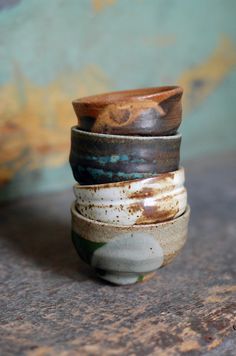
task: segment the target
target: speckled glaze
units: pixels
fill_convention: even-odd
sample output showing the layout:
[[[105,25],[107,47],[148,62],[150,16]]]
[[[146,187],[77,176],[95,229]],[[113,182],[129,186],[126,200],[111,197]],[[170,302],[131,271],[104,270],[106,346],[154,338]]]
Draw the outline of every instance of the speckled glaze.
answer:
[[[74,202],[71,209],[72,217],[72,239],[75,247],[80,257],[94,268],[100,277],[115,284],[131,284],[142,280],[146,275],[171,262],[180,251],[185,243],[187,237],[190,208],[188,207],[183,215],[167,222],[146,225],[122,226],[111,224],[107,224],[88,219],[77,213]]]
[[[90,219],[112,224],[121,225],[147,224],[170,220],[183,214],[186,209],[187,203],[187,193],[184,185],[185,177],[183,168],[173,172],[161,174],[155,177],[144,179],[104,184],[96,185],[82,186],[77,183],[74,187],[74,191],[76,198],[76,207],[79,213]]]
[[[175,171],[179,168],[179,161],[181,138],[180,134],[168,136],[154,137],[125,136],[89,133],[79,130],[74,126],[71,131],[71,140],[70,163],[75,180],[82,185],[98,184],[122,181],[152,177],[158,174]]]
[[[175,86],[167,86],[163,87],[159,87],[113,92],[87,97],[75,100],[72,103],[78,119],[78,127],[82,130],[98,133],[104,133],[124,135],[148,135],[153,136],[173,134],[177,131],[182,119],[182,105],[181,100],[183,92],[182,88]]]

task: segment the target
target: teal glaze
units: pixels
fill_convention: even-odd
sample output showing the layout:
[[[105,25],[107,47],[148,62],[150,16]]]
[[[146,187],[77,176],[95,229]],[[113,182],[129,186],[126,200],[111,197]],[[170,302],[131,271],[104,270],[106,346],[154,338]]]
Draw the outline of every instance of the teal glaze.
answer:
[[[97,169],[89,167],[87,167],[87,170],[91,176],[96,177],[103,176],[104,174],[104,170],[102,169]],[[106,174],[109,179],[112,179],[113,173],[114,172],[111,172],[107,171]],[[78,166],[78,171],[81,170],[81,172],[85,171],[84,167],[79,165]]]
[[[157,174],[153,173],[155,174],[150,173],[138,173],[137,172],[131,173],[120,172],[116,172],[116,174],[115,175],[126,180],[136,179],[147,178],[153,175],[154,176]],[[87,167],[86,169],[92,176],[96,177],[100,177],[104,176],[104,173],[111,180],[115,172],[96,168]],[[86,170],[85,169],[83,166],[79,165],[77,165],[77,169],[82,172]],[[143,161],[144,160],[130,160],[130,162],[137,163],[139,163]],[[97,159],[98,162],[101,163],[100,159]],[[113,163],[114,163],[114,161],[110,161]]]
[[[175,135],[146,137],[134,136],[110,135],[105,135],[87,132],[79,130],[77,126],[71,127],[71,147],[69,160],[75,180],[82,185],[107,183],[119,181],[150,177],[160,173],[164,173],[177,170],[179,166],[181,138],[181,134],[177,133]]]
[[[110,162],[114,163],[120,161],[118,160],[124,161],[128,161],[129,159],[128,155],[124,155],[125,154],[121,155],[116,155],[110,156]]]
[[[124,155],[124,154],[122,155],[116,155],[106,156],[102,156],[96,157],[98,156],[92,156],[88,155],[87,154],[86,159],[90,160],[97,161],[102,165],[106,165],[105,164],[110,162],[112,163],[116,163],[120,161],[128,161],[129,159],[128,155]]]
[[[111,180],[113,176],[115,176],[121,178],[120,180],[124,179],[125,180],[139,179],[144,178],[148,178],[152,176],[156,176],[156,175],[155,171],[153,174],[152,172],[148,173],[140,173],[136,172],[130,173],[120,172],[116,172],[114,175],[114,172],[106,170],[105,172],[103,169],[102,169],[87,167],[86,170],[90,175],[94,177],[94,179],[99,179],[99,177],[103,177],[104,175],[105,174],[107,178]],[[77,170],[81,172],[85,172],[85,168],[83,166],[79,165],[77,165]],[[133,163],[139,162],[137,161],[139,160],[132,160]],[[143,160],[138,161],[140,162]]]
[[[128,155],[122,154],[120,155],[102,156],[96,157],[98,156],[94,156],[86,155],[86,159],[94,161],[98,161],[101,165],[104,165],[110,162],[110,163],[114,163],[128,161],[132,163],[144,163],[145,161],[145,160],[141,158],[139,159],[131,159]]]
[[[126,180],[136,179],[143,178],[147,178],[151,176],[153,174],[149,173],[140,173],[134,172],[136,173],[131,173],[117,172],[115,175]],[[87,170],[92,176],[97,177],[101,176],[101,178],[104,174],[105,173],[108,178],[112,179],[114,172],[110,171],[105,171],[101,169],[97,169],[89,167],[88,166]],[[79,169],[83,170],[84,168],[82,166],[78,166],[78,170]],[[154,173],[153,175],[155,175]]]

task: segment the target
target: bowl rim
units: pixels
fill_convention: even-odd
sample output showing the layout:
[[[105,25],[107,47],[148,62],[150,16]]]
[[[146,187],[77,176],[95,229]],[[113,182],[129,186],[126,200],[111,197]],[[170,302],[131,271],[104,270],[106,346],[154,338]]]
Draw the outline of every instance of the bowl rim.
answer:
[[[109,228],[109,227],[114,228],[120,230],[124,229],[133,230],[137,230],[150,228],[160,226],[167,225],[171,225],[180,220],[187,218],[190,214],[191,209],[189,204],[187,204],[185,212],[181,215],[173,219],[157,223],[151,224],[128,225],[119,225],[102,222],[95,220],[90,219],[82,215],[77,211],[76,206],[76,201],[73,201],[71,208],[72,219],[75,217],[85,221],[86,222],[94,225],[104,227],[102,226]],[[72,231],[73,229],[73,224],[72,226]]]
[[[157,174],[156,176],[152,176],[147,178],[140,178],[124,181],[113,182],[107,183],[96,184],[84,185],[80,185],[79,183],[75,183],[73,187],[73,189],[85,190],[93,188],[100,190],[100,188],[103,189],[115,188],[124,187],[133,183],[148,183],[154,181],[158,181],[165,177],[166,176],[180,174],[178,175],[183,174],[185,177],[185,170],[183,166],[180,166],[177,170],[164,173]]]
[[[144,100],[151,99],[155,97],[159,97],[167,95],[171,95],[172,93],[176,94],[183,94],[183,88],[178,85],[169,85],[165,86],[160,86],[139,88],[107,92],[84,97],[76,99],[72,101],[73,106],[85,105],[87,106],[91,105],[104,106],[109,105],[116,102],[126,101],[127,99],[134,100]]]
[[[109,140],[111,139],[120,140],[125,140],[150,141],[169,141],[182,138],[182,134],[178,132],[174,134],[170,135],[160,136],[149,136],[129,135],[117,135],[113,134],[97,133],[90,132],[78,129],[78,125],[76,125],[71,127],[71,134],[74,135],[86,136],[94,138],[101,138]]]

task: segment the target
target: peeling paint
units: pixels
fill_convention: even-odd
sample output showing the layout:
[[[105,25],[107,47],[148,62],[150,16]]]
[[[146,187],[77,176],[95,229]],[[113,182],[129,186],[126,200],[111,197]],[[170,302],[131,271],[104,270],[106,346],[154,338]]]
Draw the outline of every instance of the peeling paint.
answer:
[[[186,70],[181,76],[177,82],[183,87],[185,91],[184,100],[184,106],[185,112],[191,111],[202,103],[219,85],[225,78],[236,66],[236,46],[230,38],[224,37],[219,41],[218,45],[210,55],[201,63],[197,65],[192,68]]]
[[[28,171],[44,167],[56,167],[65,164],[68,160],[70,127],[76,123],[76,118],[71,105],[71,100],[76,95],[79,97],[102,91],[107,91],[109,88],[109,80],[99,67],[91,65],[85,68],[78,73],[59,77],[53,82],[46,87],[41,87],[31,82],[21,73],[21,89],[18,89],[16,84],[17,78],[15,75],[15,81],[0,88],[0,115],[1,119],[0,126],[0,143],[1,147],[0,156],[0,185],[4,184],[11,180],[19,170],[23,168]],[[18,77],[20,72],[18,69]]]
[[[106,7],[111,6],[115,4],[117,0],[92,0],[92,7],[95,12],[98,13],[104,10]]]

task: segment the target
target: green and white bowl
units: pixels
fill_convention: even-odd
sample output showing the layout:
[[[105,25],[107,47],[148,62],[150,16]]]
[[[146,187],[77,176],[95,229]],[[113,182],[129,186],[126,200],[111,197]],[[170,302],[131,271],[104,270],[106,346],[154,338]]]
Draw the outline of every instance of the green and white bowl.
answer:
[[[118,285],[132,284],[143,280],[147,275],[171,262],[180,251],[184,245],[187,238],[190,210],[189,205],[184,214],[177,218],[169,221],[155,224],[126,226],[103,223],[89,219],[78,213],[73,202],[71,209],[72,217],[72,239],[75,247],[80,257],[87,263],[96,269],[97,274],[103,279]]]

